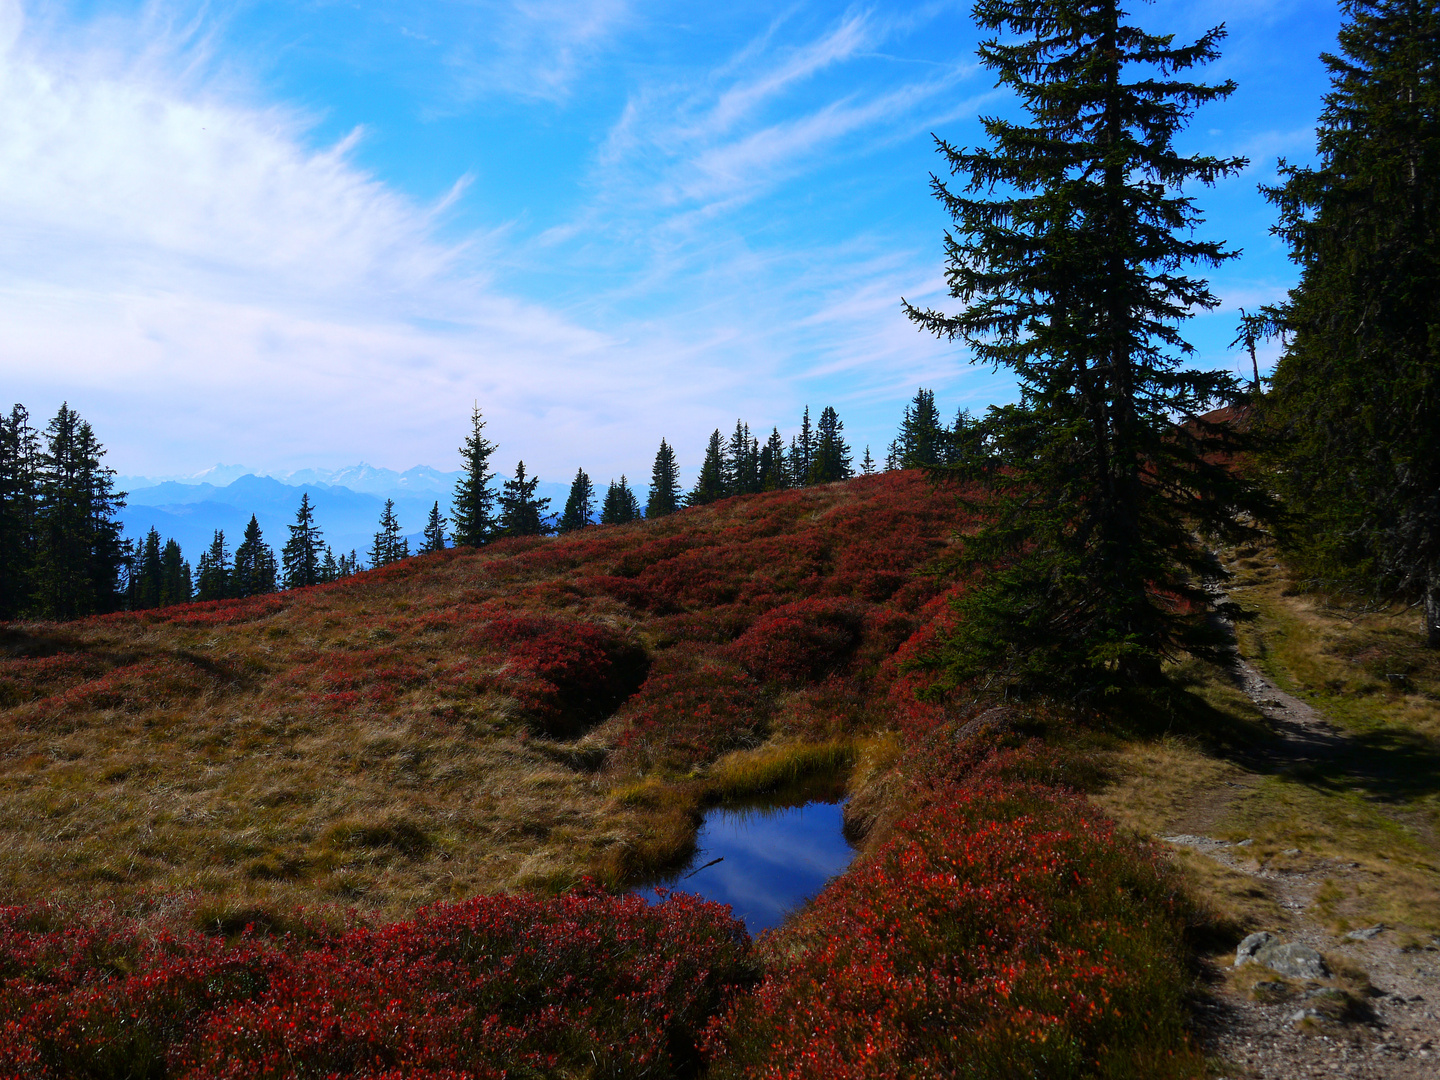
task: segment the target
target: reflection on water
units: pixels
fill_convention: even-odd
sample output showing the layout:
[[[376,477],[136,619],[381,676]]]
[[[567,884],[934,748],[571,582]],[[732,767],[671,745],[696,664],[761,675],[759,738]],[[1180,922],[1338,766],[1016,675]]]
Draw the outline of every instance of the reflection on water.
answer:
[[[672,890],[696,893],[709,900],[730,905],[752,934],[778,925],[787,914],[818,893],[829,879],[847,868],[855,853],[843,836],[841,803],[818,801],[796,806],[740,809],[718,808],[707,812],[696,838],[697,851],[687,867],[657,884]],[[652,900],[656,896],[653,885],[638,891]]]

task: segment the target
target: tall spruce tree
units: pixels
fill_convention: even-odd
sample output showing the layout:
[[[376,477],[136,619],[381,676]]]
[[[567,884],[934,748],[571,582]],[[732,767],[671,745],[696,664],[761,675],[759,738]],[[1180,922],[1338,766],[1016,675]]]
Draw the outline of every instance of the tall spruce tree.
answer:
[[[420,554],[432,554],[444,550],[447,546],[447,541],[445,529],[448,521],[439,511],[438,500],[432,506],[426,525],[423,531],[423,540],[418,552]]]
[[[324,553],[321,559],[318,577],[321,584],[325,584],[337,581],[341,575],[339,562],[336,558],[330,545],[326,543]]]
[[[759,458],[759,448],[746,423],[737,419],[736,427],[724,449],[723,464],[724,489],[727,495],[749,494],[760,491]]]
[[[192,567],[184,558],[178,542],[171,538],[166,541],[160,557],[160,595],[159,606],[163,607],[183,603],[187,603],[193,599]]]
[[[202,601],[212,601],[226,598],[232,595],[231,556],[222,530],[215,530],[210,547],[200,556],[197,564],[196,599]]]
[[[977,435],[976,422],[967,409],[961,407],[957,412],[953,425],[944,432],[942,463],[948,466],[955,466],[974,456],[977,449]]]
[[[1287,242],[1302,274],[1287,303],[1245,321],[1287,331],[1287,345],[1275,368],[1267,411],[1272,427],[1286,438],[1280,479],[1301,526],[1288,537],[1307,571],[1315,577],[1388,598],[1421,600],[1424,637],[1430,648],[1440,648],[1440,10],[1430,0],[1346,0],[1338,54],[1323,56],[1332,84],[1317,128],[1317,164],[1310,168],[1281,164],[1282,184],[1264,191],[1279,210],[1278,235]]]
[[[719,429],[715,429],[709,439],[699,475],[694,487],[686,497],[686,505],[693,506],[708,504],[726,496],[726,479],[722,438]]]
[[[791,472],[787,458],[784,442],[777,428],[772,427],[772,432],[759,452],[758,468],[759,472],[759,488],[763,491],[783,490],[791,486]]]
[[[459,451],[462,457],[462,473],[457,482],[452,502],[451,515],[455,543],[460,546],[480,546],[496,536],[496,495],[491,485],[494,478],[489,462],[497,446],[484,437],[485,422],[477,405],[472,411],[472,430]]]
[[[272,593],[277,589],[277,560],[273,549],[265,542],[256,516],[252,515],[242,537],[242,542],[236,550],[232,574],[232,595],[241,598]]]
[[[611,481],[602,505],[600,520],[601,525],[627,524],[641,518],[641,512],[637,497],[629,487],[627,479],[623,474],[618,482]]]
[[[875,463],[872,457],[869,445],[867,443],[865,450],[860,466],[860,474],[867,476],[874,475],[876,471]]]
[[[581,467],[572,482],[559,524],[559,531],[563,533],[577,531],[593,524],[594,508],[594,488],[591,480]]]
[[[38,522],[40,455],[39,433],[30,425],[28,410],[16,403],[8,417],[0,416],[0,620],[14,619],[28,609],[36,554]]]
[[[282,550],[281,556],[283,588],[290,589],[308,587],[319,583],[323,539],[321,530],[315,523],[313,506],[308,499],[308,492],[302,492],[302,501],[297,511],[296,522],[288,527],[290,536]]]
[[[515,478],[504,480],[499,502],[500,506],[499,527],[501,535],[509,537],[520,536],[546,535],[553,531],[548,511],[550,499],[536,497],[538,477],[527,477],[523,461],[518,462]]]
[[[933,391],[921,388],[906,407],[898,439],[899,462],[901,468],[925,468],[942,464],[946,440],[945,431],[935,404]]]
[[[131,561],[127,592],[127,606],[132,610],[147,610],[162,606],[163,579],[161,538],[158,529],[153,525],[135,552]]]
[[[380,528],[374,536],[369,558],[371,567],[377,568],[409,557],[409,541],[401,536],[401,527],[394,513],[394,500],[387,498],[379,523]]]
[[[655,518],[667,516],[678,511],[681,504],[681,489],[678,466],[673,450],[663,437],[652,467],[652,475],[645,513],[646,518]]]
[[[817,424],[807,483],[816,484],[849,479],[853,474],[852,459],[849,447],[843,438],[843,424],[834,408],[827,406],[823,409]]]
[[[31,573],[31,610],[45,617],[64,619],[114,610],[122,601],[121,574],[129,555],[116,514],[124,505],[124,493],[114,491],[114,471],[100,465],[105,452],[88,424],[64,403],[45,431],[46,448],[41,457],[37,488],[36,554]]]
[[[982,119],[992,145],[971,151],[936,141],[961,189],[932,176],[932,188],[957,224],[945,241],[951,295],[967,305],[956,315],[905,306],[921,329],[969,344],[974,361],[1013,371],[1021,399],[979,422],[988,455],[955,475],[980,481],[993,494],[985,525],[965,539],[964,560],[989,572],[959,604],[963,613],[942,654],[952,682],[997,675],[1019,689],[1086,695],[1158,678],[1163,657],[1212,651],[1217,639],[1208,618],[1214,602],[1203,586],[1212,564],[1199,532],[1236,533],[1238,514],[1265,512],[1267,503],[1213,455],[1228,447],[1223,430],[1198,418],[1214,404],[1233,400],[1239,391],[1229,374],[1185,368],[1191,349],[1176,328],[1192,311],[1218,305],[1204,281],[1187,275],[1186,266],[1218,264],[1234,254],[1192,235],[1201,218],[1185,191],[1236,172],[1243,159],[1179,155],[1171,144],[1198,104],[1228,97],[1234,85],[1181,81],[1176,74],[1217,58],[1223,27],[1184,47],[1126,23],[1118,0],[986,0],[973,9],[981,27],[996,34],[978,48],[982,63],[1017,95],[1030,120]]]
[[[796,485],[801,486],[811,482],[810,477],[815,451],[815,435],[810,418],[808,404],[804,409],[800,431],[797,436],[792,437],[789,458],[790,469]]]

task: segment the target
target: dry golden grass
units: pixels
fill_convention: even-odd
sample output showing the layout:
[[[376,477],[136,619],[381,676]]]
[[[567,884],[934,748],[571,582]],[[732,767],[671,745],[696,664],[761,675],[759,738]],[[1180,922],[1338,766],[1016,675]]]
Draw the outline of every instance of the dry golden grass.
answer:
[[[409,629],[402,624],[420,587],[430,609],[472,593],[485,560],[459,555],[427,563],[421,582],[401,579],[303,595],[279,612],[249,624],[194,630],[168,623],[11,627],[10,644],[23,648],[26,638],[62,637],[68,647],[125,661],[138,656],[176,673],[173,693],[141,701],[147,686],[132,687],[134,699],[35,716],[24,703],[9,710],[0,726],[0,892],[9,898],[82,900],[189,891],[241,905],[293,906],[338,903],[402,914],[423,903],[575,877],[603,863],[610,849],[632,842],[639,825],[632,810],[610,797],[609,783],[562,760],[515,719],[513,702],[491,694],[456,695],[421,680],[390,702],[335,709],[316,702],[310,685],[286,685],[297,668],[362,651],[432,669],[464,654],[463,629]],[[623,621],[616,604],[602,601],[585,614]]]
[[[82,899],[148,891],[193,891],[271,907],[336,902],[403,912],[418,904],[581,873],[634,828],[632,816],[595,777],[557,762],[505,720],[503,702],[486,714],[478,704],[468,732],[434,720],[421,699],[389,712],[363,709],[342,715],[319,714],[300,706],[271,712],[239,692],[202,697],[193,709],[130,714],[122,708],[67,714],[63,730],[6,724],[0,731],[0,890],[10,897]],[[231,641],[225,661],[245,659],[247,645],[264,656],[265,627]]]

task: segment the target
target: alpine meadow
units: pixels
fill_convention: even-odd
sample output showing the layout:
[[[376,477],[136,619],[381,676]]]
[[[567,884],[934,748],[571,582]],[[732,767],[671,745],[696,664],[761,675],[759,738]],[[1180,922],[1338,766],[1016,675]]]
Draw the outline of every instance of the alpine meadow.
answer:
[[[123,0],[100,12],[63,2],[0,9],[0,214],[23,257],[0,256],[9,334],[0,367],[26,401],[0,417],[0,1078],[476,1080],[1214,1080],[1432,1078],[1440,1050],[1440,10],[1425,0],[1318,0],[1252,8],[1095,0],[976,0],[968,7],[650,8],[644,4],[207,7]],[[261,464],[183,472],[196,453]]]

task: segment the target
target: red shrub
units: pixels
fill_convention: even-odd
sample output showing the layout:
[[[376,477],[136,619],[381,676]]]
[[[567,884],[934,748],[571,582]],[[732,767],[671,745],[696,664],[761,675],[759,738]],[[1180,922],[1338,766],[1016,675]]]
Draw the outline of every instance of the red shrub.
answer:
[[[188,660],[172,657],[143,660],[113,668],[99,677],[71,687],[58,694],[40,699],[17,711],[17,717],[22,723],[54,721],[64,716],[94,710],[120,710],[137,713],[192,701],[221,682],[219,675]]]
[[[496,682],[521,700],[536,727],[547,734],[563,737],[571,736],[613,712],[642,682],[649,662],[637,642],[612,628],[593,623],[562,620],[547,616],[522,615],[501,617],[486,623],[472,637],[478,646],[503,653],[512,665]]]
[[[759,744],[767,729],[773,706],[759,686],[743,672],[708,666],[680,668],[681,657],[668,657],[669,671],[653,672],[619,715],[629,722],[619,741],[620,756],[648,765],[681,769],[705,762],[738,747]]]
[[[87,621],[104,624],[113,623],[138,622],[144,624],[172,623],[186,627],[199,628],[237,624],[261,619],[277,613],[289,607],[296,596],[296,591],[238,599],[199,602],[133,612],[123,612],[97,617]]]
[[[393,703],[402,691],[423,685],[429,678],[427,671],[397,649],[331,650],[316,654],[314,659],[294,665],[277,680],[277,685],[309,691],[310,698],[337,712],[343,712],[361,703],[381,706]]]
[[[413,921],[348,933],[306,945],[289,938],[271,942],[247,936],[232,945],[198,935],[151,937],[129,922],[75,922],[54,929],[54,910],[0,909],[0,1075],[29,1077],[122,1076],[218,1077],[603,1075],[618,1077],[665,1077],[694,1070],[699,1032],[753,976],[746,931],[720,907],[680,894],[655,907],[640,899],[583,891],[554,899],[499,895],[422,910]]]
[[[1079,1076],[1179,1077],[1203,1075],[1203,1061],[1186,1050],[1181,906],[1154,854],[1115,836],[1112,824],[1079,799],[989,776],[934,790],[926,808],[900,824],[879,853],[832,883],[805,914],[768,944],[769,974],[755,995],[737,1002],[727,1019],[711,1029],[716,1077],[829,1078]]]
[[[83,653],[62,652],[53,655],[10,659],[0,659],[0,708],[6,708],[50,695],[94,678],[105,672],[112,665],[105,658]]]
[[[777,607],[759,618],[732,646],[731,655],[756,679],[797,684],[819,679],[843,667],[859,642],[866,614],[863,606],[851,600],[837,599],[812,599]]]

